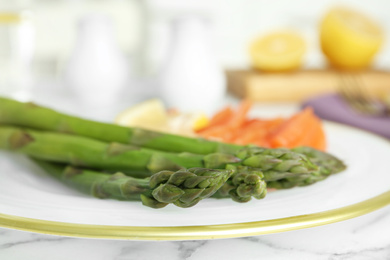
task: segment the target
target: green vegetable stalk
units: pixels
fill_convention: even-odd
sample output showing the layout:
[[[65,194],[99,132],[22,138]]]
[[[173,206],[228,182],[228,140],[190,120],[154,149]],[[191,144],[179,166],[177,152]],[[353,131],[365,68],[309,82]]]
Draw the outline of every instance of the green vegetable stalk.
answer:
[[[273,181],[267,183],[267,187],[272,188],[282,189],[291,188],[297,186],[306,186],[317,182],[325,179],[331,175],[345,170],[346,166],[343,162],[334,156],[328,153],[323,152],[309,147],[298,147],[291,149],[295,152],[303,154],[318,166],[318,170],[310,173],[309,176],[303,176],[289,177]]]
[[[176,171],[163,171],[153,174],[150,178],[140,179],[127,176],[122,173],[108,174],[90,170],[68,166],[40,160],[34,160],[40,166],[48,173],[65,183],[69,186],[85,193],[88,193],[98,198],[105,199],[129,200],[142,201],[143,205],[154,208],[162,208],[169,204],[173,204],[179,207],[185,208],[194,206],[201,200],[212,196],[229,178],[233,172],[232,170],[220,170],[199,168],[183,169]]]
[[[241,146],[209,141],[199,138],[192,138],[146,130],[140,128],[124,127],[116,125],[92,121],[60,113],[51,109],[40,106],[33,103],[24,103],[9,99],[0,97],[0,124],[8,124],[31,128],[77,135],[84,136],[108,142],[115,142],[127,144],[131,144],[148,148],[173,152],[187,152],[201,154],[208,154],[218,152],[234,152],[242,148]]]
[[[170,153],[115,143],[108,143],[84,137],[52,132],[44,132],[28,129],[24,129],[8,126],[0,126],[0,149],[5,149],[26,154],[32,157],[45,160],[66,163],[77,166],[114,171],[122,171],[136,177],[147,177],[156,172],[163,170],[174,170],[197,167],[219,169],[232,168],[236,173],[245,172],[252,172],[256,174],[261,170],[265,181],[272,181],[294,176],[309,176],[311,172],[317,171],[318,167],[303,155],[286,149],[267,149],[255,147],[244,148],[235,154],[214,153],[206,155],[202,155],[186,153]]]

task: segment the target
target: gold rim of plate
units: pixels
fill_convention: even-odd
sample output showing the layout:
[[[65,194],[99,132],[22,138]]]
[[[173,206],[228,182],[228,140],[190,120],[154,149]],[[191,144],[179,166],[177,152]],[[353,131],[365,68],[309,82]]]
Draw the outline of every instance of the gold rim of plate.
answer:
[[[252,236],[283,232],[313,227],[338,222],[360,216],[366,214],[384,207],[390,203],[390,190],[377,196],[361,202],[347,206],[331,210],[304,215],[299,215],[290,217],[243,223],[191,226],[129,226],[99,225],[68,223],[42,220],[9,215],[0,213],[0,227],[8,228],[45,234],[78,237],[109,239],[138,240],[188,240],[209,239],[230,238]]]

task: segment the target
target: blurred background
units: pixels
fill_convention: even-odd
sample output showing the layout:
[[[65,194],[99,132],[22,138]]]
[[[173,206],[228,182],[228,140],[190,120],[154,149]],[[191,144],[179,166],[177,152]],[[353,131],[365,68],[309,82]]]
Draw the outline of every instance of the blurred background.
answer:
[[[64,103],[63,109],[70,111],[69,101],[91,107],[98,111],[110,104],[115,104],[116,112],[143,100],[154,97],[162,98],[169,106],[184,109],[199,109],[212,110],[225,95],[241,98],[249,98],[258,102],[300,102],[312,96],[335,90],[339,86],[335,76],[340,71],[351,71],[359,73],[365,85],[389,85],[387,72],[390,68],[390,44],[386,39],[390,29],[390,2],[383,0],[360,1],[304,0],[289,1],[285,0],[266,1],[262,0],[199,0],[193,1],[163,0],[0,0],[0,95],[13,97],[22,100],[37,100],[43,103],[55,102],[57,106]],[[339,18],[352,27],[338,31],[339,25],[333,25],[331,17],[326,27],[323,21],[331,9],[340,5],[348,10]],[[361,60],[341,56],[354,48],[369,53]],[[347,50],[332,55],[332,47]],[[265,39],[272,42],[272,48],[260,42]],[[348,14],[349,9],[359,13],[358,17]],[[327,54],[322,43],[330,48]],[[328,31],[331,36],[320,36]],[[279,51],[284,58],[276,57]],[[341,14],[335,13],[336,21]],[[63,97],[62,101],[52,97]],[[281,35],[271,36],[279,31]],[[354,40],[360,46],[354,47]],[[336,40],[345,36],[345,40]]]

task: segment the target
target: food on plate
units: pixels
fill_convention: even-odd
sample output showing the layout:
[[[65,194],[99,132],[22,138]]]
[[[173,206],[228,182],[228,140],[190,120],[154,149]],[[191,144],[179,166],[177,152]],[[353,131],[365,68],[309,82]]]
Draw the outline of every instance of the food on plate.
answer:
[[[203,112],[184,113],[174,109],[167,109],[160,99],[155,98],[155,99],[146,100],[127,109],[118,114],[118,115],[115,119],[115,123],[119,125],[131,127],[138,127],[146,129],[189,136],[196,136],[195,131],[203,127],[208,124],[208,118]]]
[[[7,126],[1,126],[0,131],[0,148],[22,153],[38,159],[71,164],[76,166],[113,172],[120,171],[134,177],[149,177],[154,173],[165,170],[176,170],[197,167],[215,169],[226,169],[233,170],[232,182],[228,183],[230,188],[229,193],[234,200],[247,200],[251,197],[260,198],[265,190],[265,181],[276,181],[286,178],[294,177],[311,178],[312,174],[319,171],[318,166],[307,159],[305,155],[286,149],[268,149],[257,147],[244,147],[234,154],[224,153],[213,153],[205,155],[186,153],[172,153],[115,143],[108,143],[84,137],[59,133],[33,130]],[[236,192],[242,183],[248,183],[245,195],[242,191]],[[254,189],[247,189],[250,185]],[[244,199],[238,197],[246,197]]]
[[[127,127],[88,120],[68,115],[31,103],[24,103],[0,97],[0,149],[22,153],[45,162],[66,164],[71,167],[82,168],[80,172],[93,170],[94,174],[88,174],[96,183],[119,171],[132,178],[152,178],[158,172],[162,177],[164,172],[183,171],[194,168],[202,168],[209,173],[215,173],[219,170],[229,175],[212,196],[216,198],[229,198],[238,202],[246,202],[252,199],[264,199],[268,188],[282,189],[308,185],[324,179],[330,175],[342,171],[345,167],[342,161],[331,155],[313,148],[307,147],[289,149],[285,148],[268,148],[251,145],[232,144],[199,138],[193,138],[132,127]],[[176,206],[187,207],[194,205],[190,199],[204,192],[197,190],[187,190]],[[241,124],[251,104],[247,103],[241,106],[240,111],[232,122],[237,125]],[[153,192],[142,199],[152,199],[162,203],[169,203],[157,192]],[[197,184],[199,189],[207,186],[206,176],[200,176],[193,181],[202,179],[206,182]],[[184,185],[196,185],[186,179]]]
[[[322,51],[328,59],[330,63],[336,67],[343,69],[359,69],[364,68],[370,65],[383,43],[384,37],[382,30],[378,24],[366,15],[362,13],[352,9],[344,7],[338,7],[330,10],[326,13],[320,25],[320,39]]]
[[[325,150],[326,146],[325,136],[321,121],[314,113],[310,107],[306,108],[287,119],[271,132],[269,138],[269,143],[271,147],[284,147],[291,148],[301,146],[309,146],[321,150]]]
[[[155,174],[148,178],[141,179],[128,176],[120,172],[113,174],[104,173],[96,171],[73,167],[40,160],[33,160],[51,175],[52,175],[69,186],[98,198],[105,199],[110,198],[120,200],[138,200],[142,201],[143,205],[153,208],[162,208],[171,203],[179,207],[185,208],[194,206],[201,200],[212,196],[227,180],[232,174],[233,170],[215,170],[200,168],[183,169],[176,171],[162,171]]]
[[[208,124],[209,120],[205,113],[201,112],[184,113],[174,109],[171,109],[167,111],[169,115],[168,128],[168,132],[170,133],[182,135],[186,136],[195,137],[196,135],[196,131],[204,127]]]
[[[326,146],[326,139],[321,120],[315,115],[312,109],[308,107],[288,118],[281,118],[281,117],[270,119],[251,118],[247,115],[253,103],[248,100],[243,100],[237,109],[235,110],[229,106],[224,108],[218,112],[210,119],[210,123],[205,127],[197,131],[198,135],[210,139],[217,140],[229,143],[244,145],[251,144],[257,145],[262,147],[275,148],[283,147],[290,148],[301,146],[309,146],[321,150],[325,150]]]
[[[318,171],[312,172],[309,178],[301,178],[300,176],[296,176],[289,178],[285,178],[279,181],[267,182],[267,187],[270,188],[281,189],[285,189],[297,186],[306,186],[317,182],[325,179],[331,175],[342,171],[346,168],[345,164],[340,160],[334,156],[328,153],[308,147],[302,146],[291,149],[293,151],[304,155],[312,162],[317,165]]]
[[[301,66],[306,49],[304,39],[297,33],[290,31],[276,31],[278,32],[273,32],[255,39],[252,43],[249,51],[252,64],[253,67],[260,70],[276,72],[285,71],[296,69]]]
[[[151,99],[140,103],[125,110],[118,114],[115,119],[115,123],[124,126],[142,127],[146,129],[161,131],[165,131],[168,126],[168,114],[164,105],[162,101],[158,99]]]
[[[99,122],[81,118],[61,113],[53,110],[30,102],[24,103],[14,100],[0,97],[0,123],[28,127],[43,130],[59,132],[76,135],[84,136],[108,142],[114,142],[137,145],[154,149],[173,152],[187,152],[201,154],[206,154],[223,151],[225,152],[236,151],[242,147],[238,145],[211,141],[160,132],[134,127],[125,127],[114,124]]]

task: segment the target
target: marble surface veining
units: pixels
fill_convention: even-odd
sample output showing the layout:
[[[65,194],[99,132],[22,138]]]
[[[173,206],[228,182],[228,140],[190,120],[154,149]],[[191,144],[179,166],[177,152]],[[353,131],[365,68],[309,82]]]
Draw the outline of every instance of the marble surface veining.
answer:
[[[87,259],[100,260],[147,260],[152,259],[189,260],[203,260],[222,259],[227,260],[250,259],[335,260],[385,260],[390,259],[390,206],[369,214],[345,221],[317,227],[281,233],[249,237],[226,239],[186,241],[136,241],[92,239],[55,236],[6,229],[0,229],[0,260],[9,260],[36,259],[43,260],[83,260]]]

